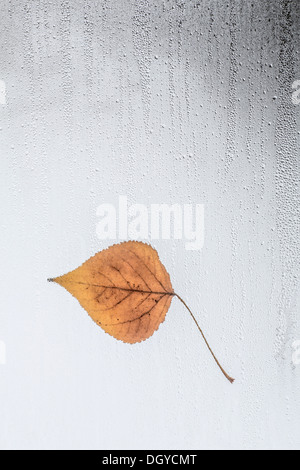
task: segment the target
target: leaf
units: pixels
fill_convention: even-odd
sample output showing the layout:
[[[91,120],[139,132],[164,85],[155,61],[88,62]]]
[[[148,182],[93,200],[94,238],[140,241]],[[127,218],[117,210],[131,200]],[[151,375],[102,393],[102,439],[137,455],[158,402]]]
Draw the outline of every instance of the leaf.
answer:
[[[157,252],[149,245],[139,242],[130,241],[113,246],[97,254],[86,262],[80,267],[66,275],[53,279],[49,279],[50,282],[55,282],[63,287],[78,300],[81,305],[95,322],[107,333],[121,341],[132,344],[144,341],[153,335],[165,318],[174,297],[178,298],[184,305],[190,313],[216,362],[227,379],[232,383],[233,380],[223,369],[212,351],[195,317],[185,302],[174,292],[169,275],[160,260]]]
[[[174,293],[168,273],[160,261],[157,253],[151,246],[136,242],[126,242],[112,247],[97,254],[73,272],[54,280],[78,299],[81,305],[98,325],[106,332],[115,338],[131,344],[146,340],[158,329],[159,325],[163,322],[171,304]]]

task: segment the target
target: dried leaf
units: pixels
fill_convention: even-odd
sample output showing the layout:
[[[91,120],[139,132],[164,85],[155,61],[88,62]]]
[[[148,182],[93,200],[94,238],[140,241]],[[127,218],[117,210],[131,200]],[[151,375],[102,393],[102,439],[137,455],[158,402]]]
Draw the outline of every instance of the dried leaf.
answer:
[[[163,322],[171,304],[174,294],[169,275],[159,259],[157,252],[149,245],[137,242],[126,242],[112,247],[97,254],[73,272],[53,280],[62,286],[78,299],[81,305],[88,313],[94,321],[113,337],[127,343],[136,343],[146,340],[158,329],[159,325]]]
[[[210,347],[195,317],[185,302],[174,292],[169,275],[160,260],[157,252],[149,245],[139,242],[129,241],[109,248],[97,254],[71,273],[54,279],[49,279],[50,282],[55,282],[63,287],[73,295],[96,323],[107,333],[121,341],[132,344],[146,340],[156,331],[164,320],[169,309],[173,298],[177,297],[184,305],[190,313],[216,362],[227,379],[231,382],[235,381],[224,371]]]

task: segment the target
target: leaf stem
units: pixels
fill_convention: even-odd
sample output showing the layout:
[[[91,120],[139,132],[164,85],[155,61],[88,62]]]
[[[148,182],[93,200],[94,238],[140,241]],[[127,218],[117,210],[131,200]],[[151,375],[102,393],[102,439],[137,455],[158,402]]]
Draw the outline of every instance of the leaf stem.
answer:
[[[189,312],[191,315],[194,321],[204,340],[207,346],[215,361],[219,367],[222,372],[229,382],[233,384],[235,380],[228,375],[220,364],[218,360],[212,350],[205,336],[196,319],[192,312],[185,302],[179,295],[175,294],[175,296],[179,299]]]

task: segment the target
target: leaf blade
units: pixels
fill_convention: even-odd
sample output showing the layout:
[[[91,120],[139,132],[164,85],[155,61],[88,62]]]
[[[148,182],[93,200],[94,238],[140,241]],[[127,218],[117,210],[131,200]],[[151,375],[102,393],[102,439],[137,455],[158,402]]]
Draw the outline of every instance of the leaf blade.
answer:
[[[167,313],[170,307],[174,294],[169,274],[159,259],[158,253],[149,245],[139,242],[127,242],[111,247],[97,254],[72,272],[52,280],[63,287],[78,300],[80,304],[97,324],[107,333],[121,341],[132,344],[143,341],[151,337],[165,319]]]

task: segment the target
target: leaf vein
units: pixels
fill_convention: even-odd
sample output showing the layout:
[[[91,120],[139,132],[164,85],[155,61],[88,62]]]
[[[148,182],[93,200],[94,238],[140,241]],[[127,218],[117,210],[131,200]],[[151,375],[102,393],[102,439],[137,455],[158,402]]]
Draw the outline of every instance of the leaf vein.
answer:
[[[138,254],[131,250],[127,248],[126,247],[126,251],[127,251],[135,255],[142,264],[143,262],[143,264],[154,277],[156,280],[161,286],[164,290],[166,292],[167,292],[165,287],[164,286],[154,273],[152,271],[146,264],[144,261]]]
[[[122,261],[123,261],[131,267],[134,272],[138,275],[141,280],[142,280],[149,290],[151,290],[151,289],[145,280],[137,270],[126,260],[121,257]]]
[[[161,294],[161,297],[155,305],[153,305],[149,311],[143,313],[143,314],[136,318],[131,320],[128,320],[124,322],[120,322],[112,324],[102,324],[101,322],[101,326],[107,327],[110,326],[116,326],[128,324],[133,323],[137,321],[142,319],[143,317],[147,315],[151,315],[151,313],[153,310],[160,302],[166,295],[167,294]]]

